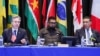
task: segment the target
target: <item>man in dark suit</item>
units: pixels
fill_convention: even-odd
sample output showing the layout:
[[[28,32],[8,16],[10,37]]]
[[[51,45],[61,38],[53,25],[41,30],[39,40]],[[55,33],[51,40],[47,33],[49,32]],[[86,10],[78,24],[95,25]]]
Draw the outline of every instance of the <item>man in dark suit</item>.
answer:
[[[20,26],[21,18],[18,16],[14,16],[16,17],[12,17],[12,19],[11,23],[12,27],[8,29],[5,29],[2,35],[3,35],[3,40],[4,44],[28,44],[27,34],[25,30],[21,28],[19,28]]]
[[[77,38],[76,44],[81,44],[81,38],[83,37],[84,38],[86,42],[84,43],[87,45],[94,45],[95,42],[99,43],[98,42],[100,41],[99,37],[100,37],[99,33],[95,30],[94,31],[91,27],[91,19],[88,17],[84,17],[83,22],[83,27],[82,28],[77,30],[75,34],[75,35]]]

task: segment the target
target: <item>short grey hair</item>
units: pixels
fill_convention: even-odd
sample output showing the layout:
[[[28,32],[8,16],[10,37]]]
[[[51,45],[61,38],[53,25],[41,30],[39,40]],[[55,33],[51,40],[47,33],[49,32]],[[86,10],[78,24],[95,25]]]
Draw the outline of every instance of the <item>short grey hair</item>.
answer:
[[[19,16],[15,16],[13,17],[12,17],[11,21],[16,18],[19,18],[21,22],[21,17]]]

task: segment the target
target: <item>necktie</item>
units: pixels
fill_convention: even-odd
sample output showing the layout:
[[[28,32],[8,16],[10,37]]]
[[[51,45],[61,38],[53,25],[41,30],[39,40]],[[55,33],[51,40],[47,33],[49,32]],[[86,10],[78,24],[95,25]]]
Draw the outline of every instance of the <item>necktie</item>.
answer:
[[[87,33],[88,43],[91,44],[90,37],[89,29],[87,29]]]
[[[14,34],[16,37],[16,30],[14,30]]]
[[[15,42],[16,38],[16,30],[14,30],[12,36],[11,41],[14,42]]]

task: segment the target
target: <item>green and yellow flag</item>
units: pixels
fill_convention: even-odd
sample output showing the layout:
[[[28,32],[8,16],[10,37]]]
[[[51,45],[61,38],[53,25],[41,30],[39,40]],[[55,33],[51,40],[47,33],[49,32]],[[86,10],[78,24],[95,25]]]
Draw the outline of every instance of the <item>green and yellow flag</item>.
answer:
[[[9,17],[8,20],[8,27],[11,27],[11,18],[14,16],[18,16],[19,12],[18,7],[19,9],[18,1],[20,0],[9,0],[8,7],[9,7],[8,12]]]
[[[2,34],[3,30],[3,17],[6,17],[5,6],[5,0],[0,0],[0,36]]]
[[[57,19],[58,27],[62,32],[64,36],[67,36],[67,15],[66,4],[66,0],[58,0],[57,5]]]

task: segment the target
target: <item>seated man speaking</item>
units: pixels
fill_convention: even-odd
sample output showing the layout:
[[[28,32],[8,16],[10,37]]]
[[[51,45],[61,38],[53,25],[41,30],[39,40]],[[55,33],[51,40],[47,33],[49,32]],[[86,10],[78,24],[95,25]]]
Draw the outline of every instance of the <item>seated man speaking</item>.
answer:
[[[94,43],[98,43],[100,40],[99,41],[100,36],[99,32],[91,28],[91,21],[90,17],[86,17],[88,16],[84,17],[83,22],[83,27],[82,28],[77,30],[75,35],[77,38],[77,42],[76,40],[77,44],[81,44],[82,38],[82,36],[85,40],[86,45],[94,45]]]
[[[53,17],[49,17],[48,22],[47,28],[46,26],[45,28],[41,29],[39,33],[40,37],[45,39],[45,41],[44,45],[51,45],[49,44],[57,45],[60,40],[60,39],[62,35],[61,31],[56,27],[56,19]]]
[[[9,44],[7,43],[12,44],[23,44],[23,45],[28,43],[27,35],[26,30],[25,30],[21,28],[19,28],[20,26],[21,18],[18,16],[14,16],[16,17],[12,17],[12,19],[11,23],[12,27],[8,29],[5,29],[2,35],[3,36],[3,40],[4,44]]]

